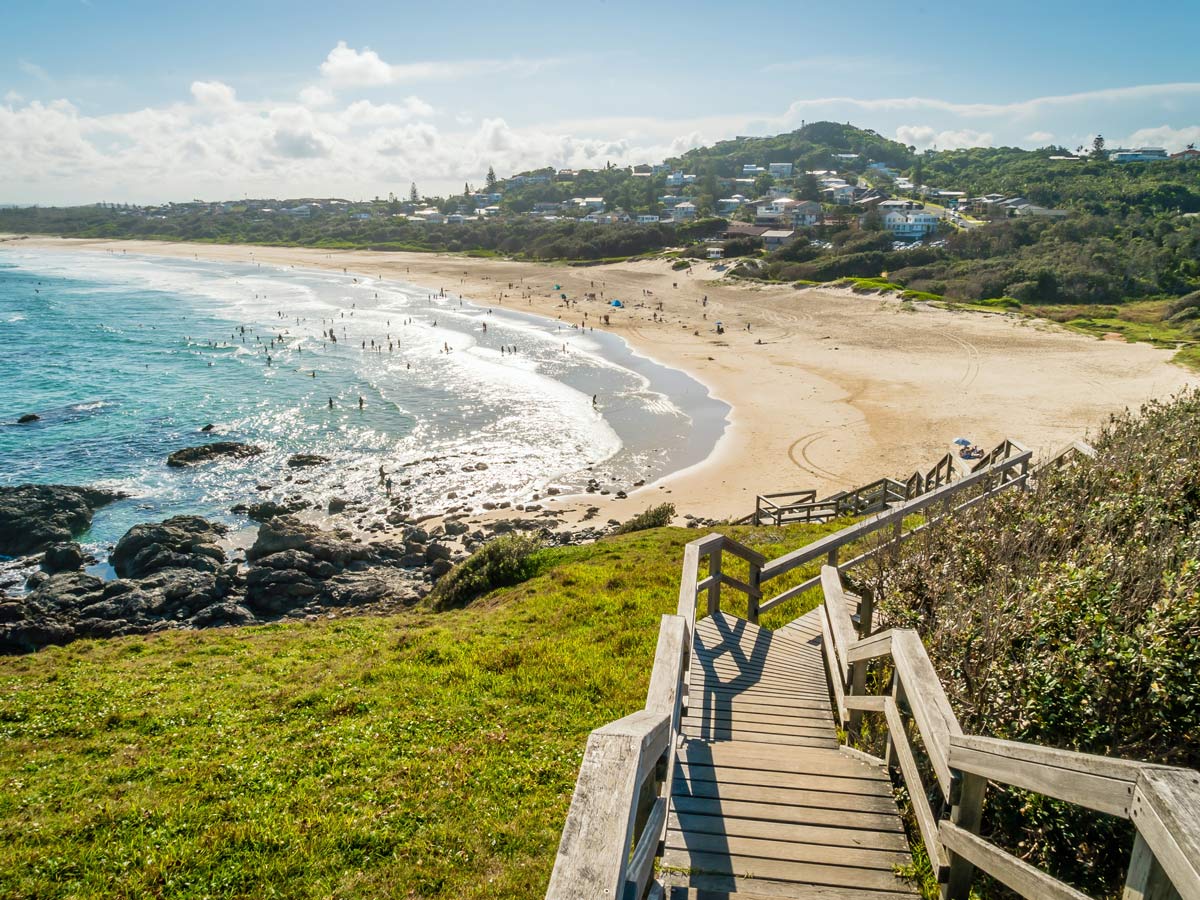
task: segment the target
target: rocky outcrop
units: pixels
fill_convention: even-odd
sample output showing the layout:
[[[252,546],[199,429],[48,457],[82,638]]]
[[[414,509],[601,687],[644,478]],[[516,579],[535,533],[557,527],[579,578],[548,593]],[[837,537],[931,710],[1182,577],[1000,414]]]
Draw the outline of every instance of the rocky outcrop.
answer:
[[[95,509],[125,496],[121,493],[92,488],[57,485],[25,485],[0,488],[0,555],[17,556],[44,551],[52,545],[70,541],[90,526]]]
[[[135,525],[118,542],[110,557],[110,563],[120,578],[141,578],[164,569],[185,569],[214,573],[221,569],[226,561],[224,552],[216,543],[228,531],[225,526],[194,516],[176,516],[161,523]]]
[[[329,458],[321,455],[308,453],[299,453],[291,456],[287,461],[287,467],[298,468],[322,465],[330,462]]]
[[[77,571],[83,568],[87,557],[78,543],[72,542],[64,542],[50,546],[45,552],[41,564],[41,568],[48,573],[68,572]]]
[[[32,413],[28,413],[20,416],[17,420],[17,424],[29,424],[40,420],[40,416]]]
[[[261,447],[244,443],[229,441],[220,441],[203,445],[180,449],[170,454],[167,459],[167,465],[171,467],[183,467],[205,463],[221,457],[244,458],[256,456],[264,452]]]

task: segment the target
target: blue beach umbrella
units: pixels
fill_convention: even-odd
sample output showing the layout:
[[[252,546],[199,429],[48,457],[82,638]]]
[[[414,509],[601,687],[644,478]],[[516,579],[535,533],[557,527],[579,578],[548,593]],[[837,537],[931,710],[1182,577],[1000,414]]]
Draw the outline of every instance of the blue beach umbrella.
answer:
[[[965,438],[957,438],[953,443],[959,446],[970,446],[972,442]]]

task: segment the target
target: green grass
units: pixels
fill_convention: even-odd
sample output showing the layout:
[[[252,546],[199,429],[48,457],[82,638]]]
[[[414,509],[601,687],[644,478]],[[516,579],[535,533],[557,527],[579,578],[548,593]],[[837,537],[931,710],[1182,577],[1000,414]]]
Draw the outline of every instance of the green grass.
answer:
[[[661,614],[675,609],[683,544],[704,532],[666,527],[603,540],[595,545],[538,551],[534,578],[454,612],[409,611],[401,614],[82,642],[4,661],[0,680],[0,897],[289,897],[536,897],[544,891],[588,731],[642,707]],[[722,530],[775,557],[836,528],[831,526]],[[780,625],[817,600],[813,593],[764,618],[764,624]],[[798,573],[769,586],[777,591],[803,577]]]

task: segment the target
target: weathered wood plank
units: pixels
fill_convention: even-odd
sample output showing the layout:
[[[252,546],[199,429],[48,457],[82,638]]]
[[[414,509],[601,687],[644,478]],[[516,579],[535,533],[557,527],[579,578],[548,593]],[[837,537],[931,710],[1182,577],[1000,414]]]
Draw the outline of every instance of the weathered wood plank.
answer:
[[[794,788],[835,793],[850,793],[891,798],[890,782],[879,773],[838,772],[830,773],[804,772],[784,772],[753,767],[721,766],[681,762],[676,771],[677,777],[685,778],[691,785],[707,780],[719,784],[739,785],[776,786],[786,789]]]
[[[881,870],[891,874],[894,867],[911,861],[911,853],[861,847],[820,844],[802,844],[762,838],[754,838],[735,835],[693,832],[685,833],[668,831],[666,843],[667,850],[682,850],[692,854],[699,853],[776,860],[802,859],[807,863]]]
[[[581,896],[616,897],[623,886],[627,853],[632,839],[635,794],[640,783],[638,776],[642,761],[649,755],[661,755],[670,732],[670,716],[640,711],[594,731],[589,737],[547,892],[547,900],[572,900]]]
[[[1164,768],[1148,768],[1141,773],[1135,791],[1131,814],[1131,819],[1170,881],[1184,900],[1200,899],[1200,773],[1193,770]]]
[[[914,758],[906,729],[893,699],[887,696],[884,710],[892,742],[892,746],[900,767],[911,801],[911,806],[931,863],[939,879],[942,871],[948,867],[949,863],[939,837],[937,821],[927,801],[927,793],[921,779],[919,768]]]
[[[1088,896],[1061,882],[1042,871],[992,845],[983,839],[943,819],[939,827],[942,842],[952,851],[970,861],[974,866],[990,875],[1022,896],[1048,900],[1091,900]]]
[[[820,809],[744,801],[727,801],[708,798],[674,796],[671,807],[679,814],[696,814],[760,820],[783,823],[832,826],[902,833],[903,829],[897,814],[893,813],[884,814],[859,811]]]
[[[779,900],[783,898],[790,900],[911,900],[917,891],[902,884],[894,891],[864,893],[856,888],[841,888],[824,885],[799,885],[795,883],[703,873],[691,873],[686,875],[667,874],[663,880],[671,884],[666,900]]]
[[[801,824],[788,825],[757,820],[673,813],[668,817],[667,828],[671,830],[693,833],[709,832],[747,837],[756,837],[795,843],[819,844],[873,848],[907,853],[909,849],[907,839],[903,833],[865,830]]]
[[[892,796],[874,792],[842,792],[805,790],[772,785],[743,785],[697,779],[691,780],[676,778],[672,790],[676,795],[735,801],[773,803],[781,805],[853,810],[886,814],[896,812],[896,806]]]
[[[847,652],[857,639],[838,568],[827,565],[821,568],[821,584],[825,599],[824,606],[833,638],[833,644],[826,649],[835,651],[838,667],[842,674],[842,684],[848,683],[849,669]]]
[[[781,881],[789,881],[807,884],[818,884],[864,891],[895,891],[904,884],[890,871],[842,866],[812,864],[796,861],[775,860],[716,853],[691,853],[685,850],[669,849],[662,858],[665,865],[698,870],[705,873],[739,875]]]
[[[839,722],[843,724],[847,721],[847,710],[845,702],[844,676],[836,660],[836,655],[831,649],[825,655],[828,683],[831,688]],[[834,641],[827,618],[822,617],[821,622],[823,637],[826,648],[832,648]]]
[[[660,839],[665,827],[668,803],[666,797],[657,799],[630,859],[626,874],[626,896],[630,893],[636,898],[642,898],[654,871],[654,864],[658,854]]]
[[[962,731],[946,697],[940,681],[916,632],[906,631],[894,632],[892,640],[892,655],[924,747],[936,774],[944,797],[948,799],[951,787],[951,775],[949,765],[949,739],[951,735],[961,735]]]
[[[960,735],[950,737],[950,767],[1112,815],[1128,818],[1136,781],[1145,764],[1133,761],[1098,756],[984,737]]]

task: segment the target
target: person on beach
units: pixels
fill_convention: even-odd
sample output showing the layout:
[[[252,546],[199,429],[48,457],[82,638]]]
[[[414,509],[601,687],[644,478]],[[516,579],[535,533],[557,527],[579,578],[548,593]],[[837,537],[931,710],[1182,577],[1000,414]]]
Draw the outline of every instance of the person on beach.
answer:
[[[333,398],[330,396],[328,399],[328,407],[331,411],[334,407]]]
[[[360,410],[364,410],[364,398],[360,395],[358,399],[358,406]]]

